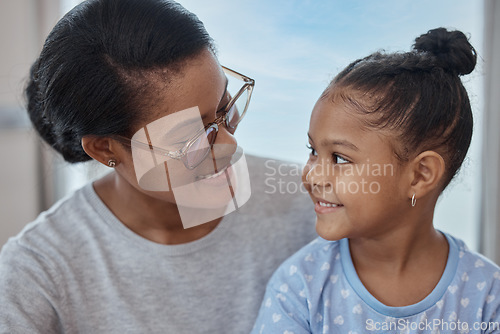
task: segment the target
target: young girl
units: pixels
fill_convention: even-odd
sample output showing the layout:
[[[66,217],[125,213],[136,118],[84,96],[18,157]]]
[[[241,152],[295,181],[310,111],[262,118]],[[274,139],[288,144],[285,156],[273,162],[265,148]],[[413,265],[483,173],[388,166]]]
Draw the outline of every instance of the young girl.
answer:
[[[311,153],[303,175],[303,181],[314,203],[317,216],[316,228],[320,237],[305,247],[281,265],[270,280],[253,333],[470,333],[497,333],[500,329],[500,268],[484,257],[467,249],[463,242],[433,228],[433,214],[437,199],[459,169],[469,147],[472,131],[472,115],[468,96],[459,76],[470,73],[475,68],[476,54],[463,33],[439,28],[418,37],[411,52],[390,54],[376,53],[352,63],[334,79],[319,99],[313,110],[308,133]]]
[[[248,333],[252,328],[267,282],[280,263],[314,238],[313,218],[307,213],[308,196],[272,194],[265,192],[265,159],[241,155],[234,134],[248,106],[253,80],[221,66],[215,56],[213,42],[199,19],[176,2],[168,0],[86,0],[70,11],[54,27],[32,69],[27,88],[27,109],[34,127],[43,139],[69,162],[97,161],[109,167],[110,173],[61,200],[3,246],[0,253],[0,333],[120,333]],[[249,184],[244,188],[246,179],[251,182],[252,197],[248,199]]]

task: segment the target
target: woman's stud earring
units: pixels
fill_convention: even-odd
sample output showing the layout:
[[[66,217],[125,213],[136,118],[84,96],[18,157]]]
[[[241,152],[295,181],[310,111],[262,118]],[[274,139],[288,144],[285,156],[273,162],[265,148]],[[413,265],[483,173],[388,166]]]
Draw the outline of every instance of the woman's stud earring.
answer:
[[[114,168],[116,165],[116,160],[112,159],[108,160],[108,166],[112,168]]]
[[[414,193],[411,199],[411,206],[414,207],[415,207],[416,203],[416,193]]]

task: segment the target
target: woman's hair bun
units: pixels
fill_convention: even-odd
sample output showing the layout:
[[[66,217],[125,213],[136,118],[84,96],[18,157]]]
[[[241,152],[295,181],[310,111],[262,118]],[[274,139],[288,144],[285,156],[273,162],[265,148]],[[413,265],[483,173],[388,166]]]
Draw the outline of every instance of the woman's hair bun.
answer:
[[[415,39],[414,50],[422,52],[428,52],[435,56],[437,61],[436,65],[459,75],[463,75],[471,73],[475,68],[477,56],[475,50],[469,42],[465,34],[460,31],[449,31],[442,27],[431,30]]]

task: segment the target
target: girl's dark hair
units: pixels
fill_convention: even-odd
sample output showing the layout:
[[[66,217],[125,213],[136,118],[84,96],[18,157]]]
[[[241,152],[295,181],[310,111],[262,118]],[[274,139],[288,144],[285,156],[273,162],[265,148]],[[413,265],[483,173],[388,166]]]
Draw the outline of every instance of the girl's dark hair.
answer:
[[[329,87],[325,92],[325,96],[331,96],[334,100],[339,98],[351,105],[356,111],[370,115],[365,122],[369,127],[394,129],[399,137],[394,149],[396,154],[401,161],[407,161],[412,154],[429,150],[434,150],[441,154],[446,164],[444,187],[448,185],[461,166],[470,144],[473,126],[472,112],[468,96],[459,76],[471,73],[476,65],[476,53],[465,35],[459,31],[449,31],[444,28],[437,28],[416,38],[412,51],[405,53],[374,53],[365,58],[354,61],[335,77]]]
[[[197,55],[205,48],[213,50],[213,42],[199,19],[176,2],[168,0],[87,0],[73,9],[60,20],[46,39],[42,52],[31,68],[30,77],[26,90],[27,107],[32,123],[43,139],[69,162],[82,162],[90,159],[81,146],[82,137],[88,135],[104,136],[114,134],[129,134],[133,125],[140,117],[139,111],[148,99],[148,73],[169,70],[178,70],[184,61]]]

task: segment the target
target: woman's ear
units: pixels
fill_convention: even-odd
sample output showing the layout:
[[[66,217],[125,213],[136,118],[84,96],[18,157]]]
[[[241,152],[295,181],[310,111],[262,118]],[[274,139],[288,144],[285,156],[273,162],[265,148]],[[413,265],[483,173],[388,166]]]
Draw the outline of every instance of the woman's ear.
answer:
[[[116,149],[116,143],[111,139],[106,137],[90,136],[84,136],[81,141],[82,146],[85,152],[91,157],[95,160],[107,166],[110,166],[109,161],[111,160],[115,161],[116,166],[119,154]]]
[[[445,172],[445,162],[441,155],[434,151],[425,151],[418,155],[412,162],[410,171],[411,183],[410,194],[407,195],[411,198],[415,193],[417,197],[422,197],[426,195],[430,192],[440,187],[441,188],[443,176]]]

